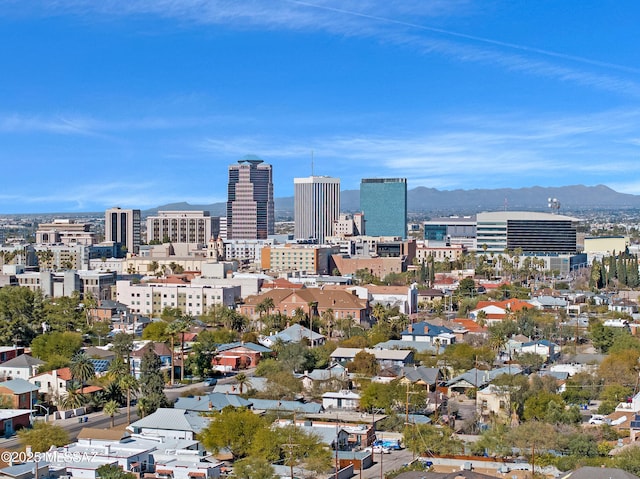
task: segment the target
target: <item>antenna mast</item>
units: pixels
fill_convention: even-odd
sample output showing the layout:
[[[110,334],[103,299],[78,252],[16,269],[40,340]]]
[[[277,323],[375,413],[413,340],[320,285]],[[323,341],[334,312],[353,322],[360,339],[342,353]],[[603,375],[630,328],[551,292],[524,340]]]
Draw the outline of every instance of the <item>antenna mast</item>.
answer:
[[[311,175],[313,178],[314,174],[314,152],[312,149],[311,154]]]

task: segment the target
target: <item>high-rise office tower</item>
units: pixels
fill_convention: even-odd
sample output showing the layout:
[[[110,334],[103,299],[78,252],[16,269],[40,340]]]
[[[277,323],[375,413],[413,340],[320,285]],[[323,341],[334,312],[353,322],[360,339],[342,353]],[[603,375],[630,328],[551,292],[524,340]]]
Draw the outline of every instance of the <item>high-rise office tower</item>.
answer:
[[[266,239],[268,235],[274,234],[275,216],[274,209],[272,167],[255,156],[247,156],[236,164],[229,166],[228,196],[227,207],[227,239]]]
[[[332,235],[333,223],[339,218],[340,202],[340,179],[322,176],[313,176],[305,178],[294,178],[294,213],[295,219],[294,234],[297,239],[314,239],[320,244],[324,243],[325,237]]]
[[[106,209],[105,218],[105,241],[112,241],[126,247],[127,252],[138,253],[141,241],[141,213],[139,209],[122,209],[118,207]]]
[[[371,178],[361,180],[360,191],[360,208],[364,214],[367,235],[374,236],[390,236],[407,238],[407,184],[405,178]]]

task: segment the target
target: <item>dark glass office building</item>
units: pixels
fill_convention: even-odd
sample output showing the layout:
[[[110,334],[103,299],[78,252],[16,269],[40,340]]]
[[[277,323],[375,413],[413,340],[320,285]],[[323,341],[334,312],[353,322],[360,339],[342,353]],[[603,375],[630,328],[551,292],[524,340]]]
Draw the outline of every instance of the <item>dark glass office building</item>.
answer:
[[[407,238],[407,183],[405,178],[374,178],[372,179],[362,179],[360,187],[360,208],[364,214],[366,234],[370,236],[389,236]]]

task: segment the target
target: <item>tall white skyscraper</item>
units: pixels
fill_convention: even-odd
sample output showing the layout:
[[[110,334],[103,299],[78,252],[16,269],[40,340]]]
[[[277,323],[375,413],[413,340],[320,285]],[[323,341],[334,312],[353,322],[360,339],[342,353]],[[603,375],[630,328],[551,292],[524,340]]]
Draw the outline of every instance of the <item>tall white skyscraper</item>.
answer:
[[[313,176],[305,178],[294,178],[294,209],[295,221],[294,234],[297,239],[314,239],[320,244],[324,243],[326,237],[332,235],[333,222],[339,218],[340,204],[340,179],[324,176]]]

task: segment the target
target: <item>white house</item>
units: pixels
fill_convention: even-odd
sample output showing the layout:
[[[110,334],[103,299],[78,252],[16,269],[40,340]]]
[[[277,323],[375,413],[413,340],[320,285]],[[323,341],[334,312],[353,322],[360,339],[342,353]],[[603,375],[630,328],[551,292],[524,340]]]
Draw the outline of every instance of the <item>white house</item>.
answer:
[[[184,439],[194,439],[196,435],[207,426],[209,421],[205,418],[195,413],[180,409],[166,408],[160,408],[153,413],[127,426],[127,429],[135,434],[149,434],[165,438]]]
[[[27,354],[22,354],[1,364],[0,365],[0,377],[7,379],[22,379],[27,380],[37,374],[39,366],[45,363],[44,362]]]
[[[360,395],[352,391],[345,390],[334,392],[327,392],[322,395],[323,408],[326,410],[331,409],[358,410],[360,403]]]

